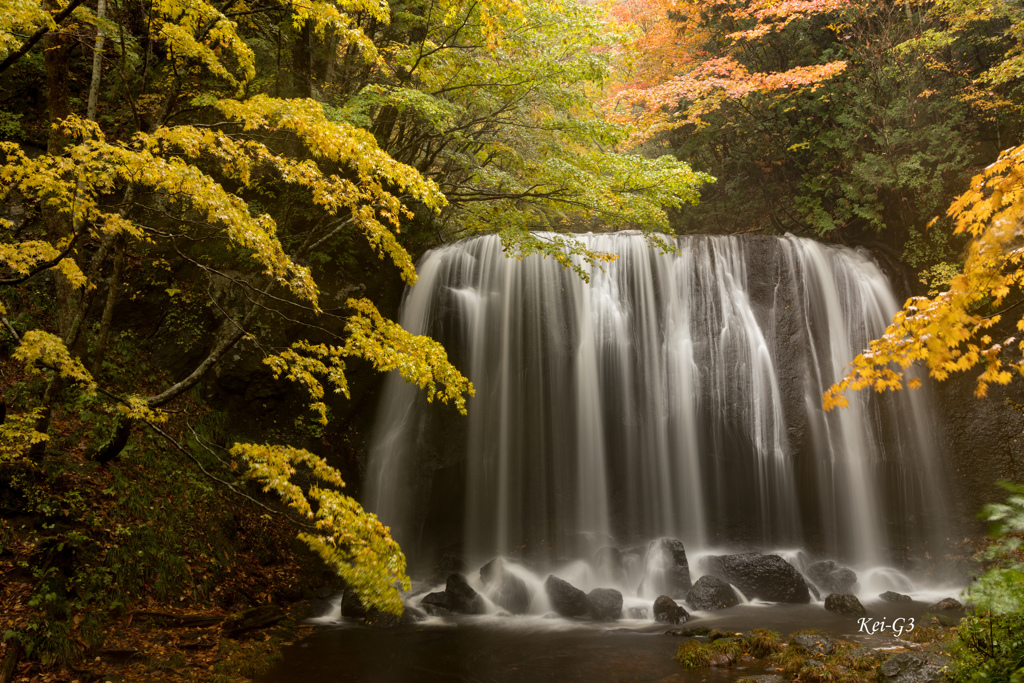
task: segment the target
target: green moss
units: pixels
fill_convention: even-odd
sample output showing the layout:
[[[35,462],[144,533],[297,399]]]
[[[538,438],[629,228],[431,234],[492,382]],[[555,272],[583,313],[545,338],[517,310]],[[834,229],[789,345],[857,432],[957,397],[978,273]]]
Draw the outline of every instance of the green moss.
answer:
[[[695,641],[690,641],[681,645],[678,649],[675,658],[684,668],[698,668],[710,666],[711,660],[715,653],[710,643]]]
[[[700,668],[710,666],[714,658],[718,655],[726,655],[732,661],[738,659],[744,652],[743,642],[734,638],[721,638],[712,642],[690,641],[681,645],[677,651],[675,659],[686,668]]]
[[[769,657],[771,661],[784,668],[790,668],[790,664],[796,662],[800,662],[809,657],[809,654],[802,648],[793,645],[789,643],[784,643],[782,649]]]
[[[754,629],[745,639],[746,645],[751,655],[757,658],[765,658],[781,651],[784,647],[779,633],[765,629]]]
[[[912,631],[903,634],[904,640],[908,640],[913,643],[928,643],[941,642],[949,637],[947,629],[931,626],[919,626]]]

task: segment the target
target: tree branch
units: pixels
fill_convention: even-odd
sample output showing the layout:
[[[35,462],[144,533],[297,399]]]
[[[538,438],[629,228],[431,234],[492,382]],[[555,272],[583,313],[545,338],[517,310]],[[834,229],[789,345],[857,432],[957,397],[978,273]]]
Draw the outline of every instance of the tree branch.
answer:
[[[23,56],[40,40],[51,30],[47,25],[39,29],[17,50],[6,57],[0,64],[0,73],[2,73],[14,63]],[[58,25],[72,13],[85,0],[71,0],[67,7],[62,10],[53,17],[55,25]]]

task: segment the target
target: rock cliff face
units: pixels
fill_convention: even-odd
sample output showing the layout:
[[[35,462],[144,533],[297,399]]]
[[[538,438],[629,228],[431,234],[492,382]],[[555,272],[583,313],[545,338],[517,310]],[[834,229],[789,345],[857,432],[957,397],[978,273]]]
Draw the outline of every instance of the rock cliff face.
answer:
[[[956,509],[956,516],[962,524],[961,530],[968,533],[984,531],[984,525],[976,516],[984,504],[1004,500],[1007,493],[996,484],[1001,480],[1024,482],[1024,379],[1017,377],[1007,387],[990,387],[987,398],[979,399],[973,395],[977,372],[954,376],[936,386],[938,415],[941,423],[939,446],[946,459],[951,491],[949,505]]]
[[[635,233],[583,237],[591,247],[616,253],[620,257],[586,283],[547,260],[508,261],[494,236],[445,246],[423,257],[421,281],[402,305],[402,323],[437,337],[478,387],[469,418],[459,419],[422,404],[422,398],[394,379],[383,388],[367,478],[370,506],[386,519],[413,555],[450,550],[473,554],[514,551],[543,560],[588,556],[611,539],[647,539],[670,535],[704,546],[719,542],[741,547],[804,547],[841,561],[896,562],[940,554],[950,528],[939,438],[945,425],[928,392],[851,396],[852,408],[825,414],[820,397],[870,339],[881,333],[898,304],[879,269],[864,253],[791,237],[681,237],[677,254],[658,255]]]
[[[918,486],[915,495],[949,511],[952,523],[949,534],[954,540],[984,530],[976,516],[982,505],[1005,497],[996,482],[1002,479],[1024,481],[1024,415],[1007,400],[1024,405],[1024,380],[1017,380],[1009,387],[995,387],[981,401],[973,396],[974,380],[971,374],[932,384],[932,398],[926,421],[897,423],[883,417],[875,426],[879,442],[892,445],[914,430],[930,435],[939,486]],[[821,286],[794,276],[808,264],[799,256],[794,261],[794,242],[767,237],[744,237],[742,250],[746,280],[742,285],[752,315],[770,347],[784,429],[782,437],[792,459],[794,480],[803,491],[821,481],[821,419],[810,405],[819,385],[830,381],[828,376],[817,377],[805,351],[811,340],[827,344],[830,330],[828,302],[821,297]],[[420,419],[425,426],[418,441],[418,461],[410,466],[421,486],[408,494],[408,506],[422,511],[422,529],[429,529],[433,550],[460,552],[466,510],[463,500],[468,486],[465,444],[471,423],[443,407],[423,404]],[[296,418],[303,414],[301,395],[287,382],[274,382],[253,349],[243,348],[220,365],[204,390],[211,403],[228,413],[227,421],[238,438],[268,440],[277,432],[295,442]],[[351,369],[352,400],[332,401],[333,424],[324,435],[310,422],[300,444],[328,456],[344,473],[350,493],[360,495],[367,466],[367,441],[384,378],[367,367],[354,363]],[[826,550],[830,531],[815,497],[797,493],[792,501],[802,522],[801,541],[806,547]],[[758,515],[734,514],[720,504],[713,513],[719,521],[715,536],[749,548],[758,548],[763,529],[751,523]],[[735,441],[709,444],[728,453],[748,451],[754,446],[737,421],[741,414],[718,416],[727,424],[718,432]],[[362,279],[377,279],[382,311],[395,318],[401,291],[383,272]],[[891,465],[895,460],[883,445],[887,470],[881,475],[890,499],[914,464]],[[345,278],[325,279],[325,287],[338,302],[354,293]],[[885,499],[892,512],[927,530],[930,514],[895,510],[899,504]],[[463,370],[470,362],[468,351],[453,345],[448,353]],[[610,500],[613,528],[628,504],[623,498]],[[438,322],[435,334],[450,336],[459,322],[456,315],[447,322]],[[748,485],[742,468],[726,467],[738,486]],[[457,303],[455,299],[440,299],[438,316]],[[904,550],[894,541],[886,551],[899,559]],[[697,423],[704,424],[716,417],[697,411]],[[893,397],[871,398],[884,408]],[[901,537],[896,528],[884,530],[891,539]],[[716,286],[715,280],[704,278],[700,286]],[[705,492],[715,488],[710,481],[704,481]],[[568,547],[567,539],[555,540]]]

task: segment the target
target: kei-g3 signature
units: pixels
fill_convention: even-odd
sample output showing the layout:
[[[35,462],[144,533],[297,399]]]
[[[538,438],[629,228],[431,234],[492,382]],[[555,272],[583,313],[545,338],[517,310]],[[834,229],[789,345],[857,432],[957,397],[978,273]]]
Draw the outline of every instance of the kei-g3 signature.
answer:
[[[858,633],[875,634],[891,630],[897,638],[901,637],[905,630],[908,634],[915,628],[914,617],[906,618],[902,617],[896,618],[890,622],[884,619],[880,620],[865,617],[858,619],[859,628]]]

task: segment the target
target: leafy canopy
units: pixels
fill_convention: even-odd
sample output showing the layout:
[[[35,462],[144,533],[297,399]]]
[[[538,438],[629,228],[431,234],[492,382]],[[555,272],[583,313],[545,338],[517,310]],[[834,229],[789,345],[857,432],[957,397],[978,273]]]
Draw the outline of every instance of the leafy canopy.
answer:
[[[496,0],[475,3],[362,0],[223,4],[206,0],[157,0],[144,6],[145,23],[119,4],[102,20],[82,3],[74,13],[60,15],[50,1],[19,0],[0,16],[0,56],[17,57],[25,35],[47,28],[45,57],[24,68],[45,71],[50,106],[45,154],[10,141],[0,141],[0,315],[14,333],[15,357],[37,381],[3,421],[0,460],[13,460],[47,439],[50,409],[78,391],[116,424],[115,435],[99,451],[127,438],[124,426],[170,422],[171,405],[235,352],[257,353],[272,374],[300,386],[320,424],[329,421],[328,393],[349,396],[348,364],[359,358],[381,372],[395,371],[434,399],[466,412],[473,388],[434,340],[408,332],[384,316],[370,299],[322,291],[324,279],[352,282],[360,276],[352,261],[350,238],[358,238],[412,286],[417,278],[412,255],[427,244],[485,231],[500,233],[511,257],[540,253],[587,274],[579,262],[599,265],[613,256],[592,252],[569,235],[538,239],[533,229],[636,227],[651,236],[668,229],[667,210],[697,200],[697,189],[711,178],[669,155],[654,159],[617,152],[630,127],[607,119],[592,103],[626,34],[607,28],[601,10],[573,0],[544,3]],[[366,606],[400,612],[399,588],[408,586],[403,555],[382,523],[341,492],[342,477],[321,458],[291,445],[235,444],[230,454],[245,463],[249,474],[314,525],[299,536],[360,592]],[[118,300],[119,277],[169,330],[190,326],[183,377],[148,393],[136,385],[113,382],[101,359],[112,326],[126,327]],[[75,36],[89,35],[97,26],[108,36],[90,87],[103,113],[82,112],[68,89],[86,81],[72,52]],[[53,305],[39,312],[27,302],[48,272],[56,283]],[[301,466],[309,469],[317,484],[305,491],[291,480]],[[198,300],[206,318],[183,310]]]
[[[1020,243],[1024,221],[1024,150],[1024,146],[1005,150],[998,160],[973,179],[970,189],[958,197],[949,208],[948,215],[955,223],[955,232],[972,236],[962,272],[952,278],[949,289],[932,297],[912,297],[896,315],[884,334],[854,359],[847,375],[825,393],[825,409],[846,406],[848,402],[843,393],[846,389],[857,390],[870,387],[878,391],[902,389],[907,369],[916,362],[923,361],[932,376],[942,381],[955,372],[964,372],[981,364],[983,371],[977,378],[976,395],[983,398],[991,384],[1008,384],[1013,376],[1011,370],[1024,371],[1024,361],[1006,357],[1015,349],[1024,353],[1024,342],[1015,338],[995,339],[987,332],[1003,319],[1004,311],[988,312],[1005,304],[1013,292],[1018,296],[1024,275],[1024,249]],[[1016,321],[1016,329],[1024,331],[1023,316]],[[907,383],[912,387],[919,385],[920,381],[913,377]]]

